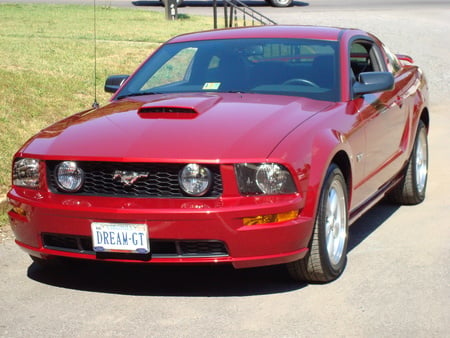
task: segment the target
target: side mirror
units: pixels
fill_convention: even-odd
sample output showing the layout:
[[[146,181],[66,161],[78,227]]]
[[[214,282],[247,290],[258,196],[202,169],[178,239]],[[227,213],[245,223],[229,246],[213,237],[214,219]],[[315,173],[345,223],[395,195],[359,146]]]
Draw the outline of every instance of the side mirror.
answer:
[[[118,90],[123,83],[128,79],[129,75],[112,75],[107,78],[105,84],[104,88],[105,92],[114,93]]]
[[[361,95],[365,94],[378,92],[392,90],[394,87],[394,79],[393,75],[389,72],[365,72],[359,74],[359,80],[353,84],[353,91],[354,95]]]

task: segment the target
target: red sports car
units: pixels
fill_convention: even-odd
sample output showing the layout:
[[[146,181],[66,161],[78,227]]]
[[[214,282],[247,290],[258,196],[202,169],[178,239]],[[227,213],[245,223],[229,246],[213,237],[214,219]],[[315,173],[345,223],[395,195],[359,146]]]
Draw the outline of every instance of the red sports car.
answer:
[[[304,26],[261,26],[185,34],[171,39],[154,52],[131,76],[120,75],[107,78],[105,90],[115,93],[108,105],[73,115],[43,130],[29,140],[15,155],[12,171],[12,187],[7,196],[12,206],[9,217],[18,244],[37,262],[48,265],[55,256],[102,261],[184,264],[200,263],[229,263],[238,268],[285,264],[294,279],[312,282],[327,282],[336,279],[345,268],[349,226],[384,196],[402,204],[417,204],[424,200],[427,182],[429,113],[427,84],[423,72],[406,56],[393,55],[376,37],[361,30]]]

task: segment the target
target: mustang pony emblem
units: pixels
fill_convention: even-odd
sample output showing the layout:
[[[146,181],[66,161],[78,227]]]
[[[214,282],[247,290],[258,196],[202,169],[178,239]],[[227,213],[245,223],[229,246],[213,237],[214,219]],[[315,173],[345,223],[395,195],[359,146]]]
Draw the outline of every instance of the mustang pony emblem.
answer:
[[[134,184],[138,179],[142,178],[146,178],[149,176],[149,172],[142,172],[126,171],[116,170],[113,176],[113,180],[118,181],[119,181],[125,186],[130,186]]]

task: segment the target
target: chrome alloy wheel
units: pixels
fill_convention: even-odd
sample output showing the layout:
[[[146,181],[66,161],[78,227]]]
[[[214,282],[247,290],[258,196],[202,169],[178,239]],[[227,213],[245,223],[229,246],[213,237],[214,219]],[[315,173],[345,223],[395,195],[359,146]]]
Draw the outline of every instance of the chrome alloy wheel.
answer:
[[[415,155],[416,156],[415,161],[415,171],[416,185],[418,193],[422,194],[425,188],[427,180],[428,172],[428,151],[426,135],[426,131],[423,129],[418,138],[416,147],[417,147]]]
[[[347,237],[347,230],[345,194],[342,186],[339,182],[335,180],[330,187],[328,194],[325,221],[325,242],[328,255],[331,264],[335,266],[340,262],[345,250],[345,245]]]
[[[392,202],[404,205],[415,205],[424,201],[426,192],[428,176],[428,164],[429,160],[428,143],[428,132],[427,127],[423,121],[421,120],[418,125],[413,147],[409,160],[405,169],[404,170],[404,176],[397,186],[392,189],[387,196]]]
[[[292,3],[293,0],[268,0],[268,1],[272,6],[277,7],[289,7]]]
[[[348,214],[347,209],[348,199],[346,182],[341,170],[336,164],[332,163],[327,170],[320,195],[315,223],[308,253],[305,257],[299,260],[287,264],[289,273],[295,280],[302,281],[326,283],[334,280],[340,276],[345,267],[347,259],[348,227]]]

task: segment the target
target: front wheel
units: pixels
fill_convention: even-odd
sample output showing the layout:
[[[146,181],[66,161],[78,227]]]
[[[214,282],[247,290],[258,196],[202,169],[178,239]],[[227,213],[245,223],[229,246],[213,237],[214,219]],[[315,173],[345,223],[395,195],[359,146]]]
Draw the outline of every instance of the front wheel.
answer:
[[[341,274],[344,269],[346,264],[348,237],[348,195],[347,186],[343,175],[341,171],[336,165],[332,164],[328,169],[323,186],[321,191],[317,213],[311,241],[308,254],[302,259],[288,264],[287,266],[290,274],[295,280],[302,281],[323,283],[333,281]]]

